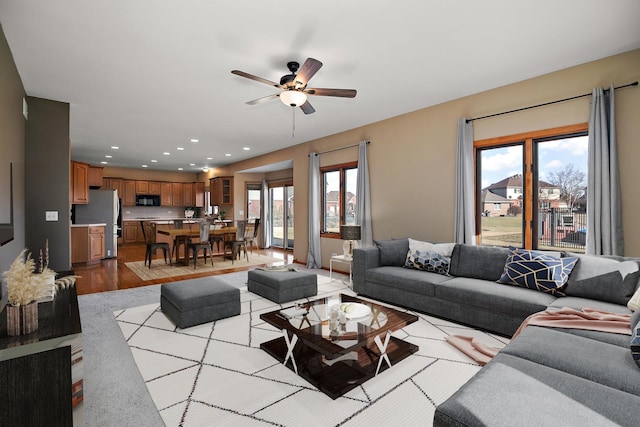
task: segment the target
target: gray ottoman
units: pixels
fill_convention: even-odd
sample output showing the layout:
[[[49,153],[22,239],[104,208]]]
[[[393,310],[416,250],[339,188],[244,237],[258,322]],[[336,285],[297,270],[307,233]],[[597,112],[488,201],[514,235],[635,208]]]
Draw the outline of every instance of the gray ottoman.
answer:
[[[161,285],[161,308],[164,314],[180,328],[184,328],[240,314],[240,290],[215,277],[205,277],[189,280],[169,283]]]
[[[303,271],[279,271],[257,270],[252,270],[248,272],[248,281],[247,283],[249,291],[264,297],[276,303],[281,303],[295,300],[317,295],[317,279],[316,274]]]

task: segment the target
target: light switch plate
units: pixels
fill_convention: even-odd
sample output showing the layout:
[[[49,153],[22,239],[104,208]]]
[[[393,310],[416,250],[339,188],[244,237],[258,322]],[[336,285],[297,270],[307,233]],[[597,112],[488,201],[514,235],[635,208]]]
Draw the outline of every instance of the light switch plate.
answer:
[[[58,221],[58,211],[46,211],[45,217],[46,219],[46,221]]]

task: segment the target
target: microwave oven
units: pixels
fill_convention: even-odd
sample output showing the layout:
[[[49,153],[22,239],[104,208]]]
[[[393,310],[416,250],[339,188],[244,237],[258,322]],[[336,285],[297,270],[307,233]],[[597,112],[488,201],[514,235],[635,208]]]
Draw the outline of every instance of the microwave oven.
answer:
[[[158,195],[137,195],[136,198],[136,206],[160,206],[160,196]]]

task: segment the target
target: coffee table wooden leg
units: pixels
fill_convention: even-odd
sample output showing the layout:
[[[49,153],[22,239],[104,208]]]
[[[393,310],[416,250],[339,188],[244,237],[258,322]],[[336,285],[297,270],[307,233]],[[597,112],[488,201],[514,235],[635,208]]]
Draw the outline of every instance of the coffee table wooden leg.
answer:
[[[293,353],[293,350],[298,339],[298,336],[293,333],[290,340],[287,330],[282,329],[282,333],[284,337],[286,345],[288,350],[283,363],[286,366],[287,361],[291,358],[295,373],[298,374],[297,366],[295,360]]]
[[[383,344],[379,336],[377,336],[373,339],[381,353],[379,359],[375,375],[376,377],[378,374],[383,360],[385,360],[389,368],[392,367],[388,356],[386,352],[389,342],[391,335],[388,331]]]

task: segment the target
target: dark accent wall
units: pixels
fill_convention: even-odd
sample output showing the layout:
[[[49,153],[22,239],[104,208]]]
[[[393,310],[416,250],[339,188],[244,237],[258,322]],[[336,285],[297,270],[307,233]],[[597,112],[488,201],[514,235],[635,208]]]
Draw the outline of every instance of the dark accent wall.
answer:
[[[13,240],[0,247],[0,274],[8,269],[11,263],[25,246],[25,132],[26,126],[24,117],[22,113],[22,104],[25,93],[22,83],[1,25],[0,26],[0,170],[1,175],[0,203],[8,204],[8,171],[9,163],[13,163],[13,211],[14,215],[13,234]]]
[[[69,198],[70,180],[69,104],[33,97],[27,97],[28,110],[27,137],[25,160],[27,173],[25,174],[26,212],[26,245],[36,258],[39,250],[48,238],[50,262],[49,266],[55,271],[66,271],[71,269],[70,254],[70,202]],[[58,221],[46,221],[46,211],[58,212]]]

